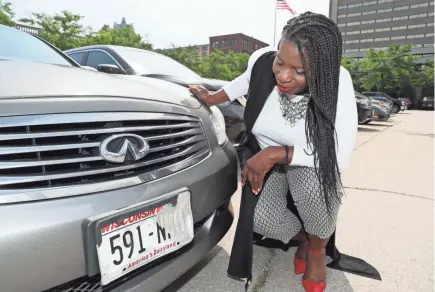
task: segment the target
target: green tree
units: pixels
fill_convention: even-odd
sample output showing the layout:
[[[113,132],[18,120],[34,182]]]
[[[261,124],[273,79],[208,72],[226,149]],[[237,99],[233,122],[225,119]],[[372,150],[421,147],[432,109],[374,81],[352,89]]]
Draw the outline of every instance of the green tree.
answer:
[[[180,47],[175,47],[173,44],[171,49],[155,50],[159,53],[169,57],[191,69],[192,70],[196,71],[198,66],[200,62],[199,56],[197,50],[194,46]]]
[[[431,61],[426,64],[422,65],[419,69],[415,70],[413,75],[411,78],[410,82],[412,86],[419,87],[433,86],[434,82],[434,63],[435,62]]]
[[[358,65],[358,60],[354,58],[348,57],[343,57],[341,61],[341,66],[342,66],[346,69],[352,74],[355,73],[356,70]]]
[[[246,70],[249,58],[248,54],[235,53],[229,52],[231,53],[225,54],[220,51],[216,51],[207,56],[202,58],[197,68],[197,72],[202,76],[208,78],[226,80],[231,80],[242,74]]]
[[[231,72],[232,72],[229,80],[231,80],[237,77],[243,73],[247,68],[248,62],[250,57],[248,54],[244,53],[240,53],[228,52],[230,53],[226,54],[227,59],[227,63]]]
[[[370,49],[367,53],[365,58],[361,59],[358,63],[358,70],[361,75],[359,79],[363,88],[366,90],[370,90],[374,87],[381,91],[392,90],[398,87],[403,87],[406,82],[413,76],[415,69],[415,64],[419,57],[411,54],[412,45],[392,45],[386,50],[380,50]]]
[[[356,91],[360,86],[360,74],[358,71],[358,59],[349,57],[343,57],[341,62],[341,66],[348,70],[352,78],[353,84]]]
[[[367,53],[366,57],[359,61],[359,67],[361,74],[360,81],[362,86],[366,91],[370,91],[373,87],[377,86],[378,90],[382,90],[388,86],[388,81],[390,70],[388,59],[386,51],[370,49]]]
[[[37,26],[41,28],[39,35],[46,40],[62,50],[78,47],[83,43],[83,38],[91,33],[91,29],[88,27],[84,27],[80,22],[83,16],[66,11],[63,11],[59,14],[55,14],[53,17],[44,13],[32,13],[32,18],[28,18],[20,19],[21,22]]]
[[[8,26],[12,26],[15,24],[14,23],[13,19],[15,15],[12,9],[12,4],[9,2],[5,2],[1,0],[0,1],[0,24],[6,25]]]
[[[391,45],[387,50],[389,65],[391,69],[391,77],[392,81],[391,88],[396,87],[404,87],[405,83],[409,81],[413,75],[416,67],[416,63],[420,57],[412,54],[412,45]]]
[[[141,35],[137,34],[131,26],[128,26],[124,28],[117,28],[111,29],[108,25],[104,25],[99,31],[95,33],[91,33],[84,37],[81,45],[93,45],[97,44],[102,45],[115,45],[131,47],[149,50],[152,50],[152,45],[143,39]]]

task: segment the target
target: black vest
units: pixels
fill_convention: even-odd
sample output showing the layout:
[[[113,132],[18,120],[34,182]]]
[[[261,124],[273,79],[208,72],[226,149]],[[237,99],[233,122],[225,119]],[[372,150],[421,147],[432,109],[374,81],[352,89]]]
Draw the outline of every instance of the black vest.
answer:
[[[228,269],[228,275],[233,278],[242,279],[247,279],[247,285],[252,278],[253,244],[273,248],[280,248],[287,251],[291,246],[298,245],[294,241],[286,244],[270,239],[259,240],[262,236],[253,232],[253,219],[255,207],[258,201],[258,196],[254,195],[248,182],[242,190],[239,216]],[[246,129],[245,139],[238,148],[240,163],[243,170],[246,161],[261,150],[257,141],[252,133],[252,129],[270,94],[277,84],[272,69],[273,63],[277,52],[267,52],[257,60],[252,69],[246,107],[244,117]],[[331,257],[333,261],[328,266],[328,267],[380,280],[380,275],[378,271],[363,260],[344,255],[339,252],[335,245],[335,231],[330,239],[326,248],[326,254]],[[288,196],[288,207],[294,214],[300,218],[290,193]],[[265,177],[266,181],[270,172]]]

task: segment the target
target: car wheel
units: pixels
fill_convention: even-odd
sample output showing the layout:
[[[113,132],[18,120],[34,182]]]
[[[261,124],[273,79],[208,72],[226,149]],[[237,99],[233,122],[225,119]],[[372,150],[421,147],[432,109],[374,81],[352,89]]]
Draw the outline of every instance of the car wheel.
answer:
[[[396,105],[394,105],[392,109],[393,114],[394,113],[396,113],[400,112],[400,106]]]

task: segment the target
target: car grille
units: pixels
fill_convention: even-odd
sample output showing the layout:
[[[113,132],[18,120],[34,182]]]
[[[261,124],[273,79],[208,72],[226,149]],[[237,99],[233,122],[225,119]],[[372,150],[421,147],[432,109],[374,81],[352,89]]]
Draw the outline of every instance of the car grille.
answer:
[[[159,177],[153,173],[158,169],[167,168],[163,175],[168,175],[191,165],[183,162],[199,155],[209,154],[209,146],[198,118],[188,116],[160,113],[88,113],[84,114],[62,114],[4,117],[0,119],[0,192],[9,191],[59,187],[100,182],[105,182],[135,176],[146,176],[148,181]],[[102,140],[114,134],[133,134],[138,135],[146,139],[150,147],[148,154],[137,162],[132,159],[123,163],[112,163],[105,160],[100,154],[99,146]]]

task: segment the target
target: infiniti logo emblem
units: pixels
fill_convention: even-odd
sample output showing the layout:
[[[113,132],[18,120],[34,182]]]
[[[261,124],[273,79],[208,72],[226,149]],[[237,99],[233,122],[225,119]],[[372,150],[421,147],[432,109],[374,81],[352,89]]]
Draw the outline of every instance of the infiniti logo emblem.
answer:
[[[141,159],[146,156],[150,148],[148,142],[142,137],[138,135],[132,134],[121,134],[117,135],[113,135],[103,140],[100,145],[100,155],[106,160],[110,162],[117,163],[124,163],[127,159],[136,161]]]

